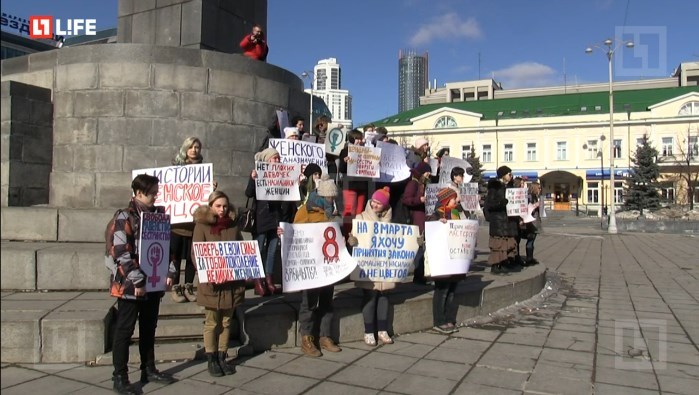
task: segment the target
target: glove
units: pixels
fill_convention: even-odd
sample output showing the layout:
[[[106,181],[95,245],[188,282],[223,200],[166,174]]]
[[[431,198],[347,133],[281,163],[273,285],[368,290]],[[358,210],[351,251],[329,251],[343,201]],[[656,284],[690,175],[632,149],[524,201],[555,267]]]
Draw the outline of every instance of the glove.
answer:
[[[420,247],[424,246],[425,240],[423,235],[419,235],[421,236],[418,236],[417,241],[418,246]]]
[[[358,244],[358,239],[354,236],[350,235],[348,238],[348,244],[353,247],[357,246]]]

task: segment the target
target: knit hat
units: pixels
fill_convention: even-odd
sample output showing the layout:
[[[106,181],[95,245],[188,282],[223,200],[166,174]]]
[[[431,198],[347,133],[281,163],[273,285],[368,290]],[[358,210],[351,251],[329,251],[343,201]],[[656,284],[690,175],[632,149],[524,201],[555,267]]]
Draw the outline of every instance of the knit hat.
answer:
[[[429,144],[429,143],[425,138],[419,137],[415,140],[414,144],[414,148],[418,149],[424,145]]]
[[[303,172],[304,176],[307,178],[311,178],[312,175],[316,173],[322,174],[322,170],[318,165],[314,163],[309,163],[305,168]]]
[[[257,153],[254,157],[255,161],[262,162],[267,162],[272,158],[275,156],[280,156],[279,152],[273,148],[267,148]]]
[[[507,174],[512,172],[512,170],[507,166],[502,166],[497,169],[497,177],[500,178],[501,178]]]
[[[288,139],[293,136],[299,137],[300,136],[299,131],[297,127],[285,127],[284,130],[285,138]]]
[[[415,168],[418,173],[419,173],[421,177],[422,175],[428,172],[432,172],[432,170],[431,166],[427,163],[423,161],[422,161],[417,164]]]
[[[319,196],[324,197],[337,197],[337,188],[335,184],[334,180],[330,179],[328,174],[323,174],[321,178],[318,183],[317,190]]]
[[[437,193],[437,198],[439,202],[439,205],[443,207],[447,205],[451,199],[453,199],[457,198],[457,194],[455,190],[451,188],[447,187],[440,189]]]
[[[389,206],[390,202],[390,188],[388,187],[384,187],[381,189],[377,189],[373,194],[371,198],[373,200],[374,200],[379,203],[385,208]]]

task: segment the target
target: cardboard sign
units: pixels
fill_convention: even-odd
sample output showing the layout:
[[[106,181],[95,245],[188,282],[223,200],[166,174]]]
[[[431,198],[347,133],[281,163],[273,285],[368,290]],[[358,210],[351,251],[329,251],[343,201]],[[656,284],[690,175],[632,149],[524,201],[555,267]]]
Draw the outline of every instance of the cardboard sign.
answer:
[[[318,137],[314,135],[304,133],[301,138],[302,141],[313,143],[317,143],[317,141]]]
[[[400,145],[377,141],[377,148],[381,148],[380,173],[379,182],[398,182],[407,179],[410,175],[410,170],[406,163],[405,150]]]
[[[462,167],[465,171],[471,167],[471,165],[465,160],[449,156],[443,156],[441,160],[440,168],[439,173],[439,183],[444,186],[448,185],[451,181],[451,173],[452,169],[456,167]],[[465,172],[463,182],[468,184],[471,180],[472,176]]]
[[[443,187],[439,185],[441,184],[430,183],[425,186],[425,212],[428,216],[432,214],[435,210],[438,203],[437,192]]]
[[[480,209],[480,203],[479,188],[478,183],[465,183],[461,186],[460,195],[460,203],[462,207],[465,211],[476,211]]]
[[[360,241],[353,249],[352,254],[358,266],[352,273],[350,278],[355,281],[403,282],[407,277],[418,250],[417,238],[419,234],[419,227],[412,225],[407,225],[369,221],[353,220],[352,234]]]
[[[368,147],[351,144],[348,147],[347,175],[349,176],[375,178],[380,178],[380,172],[381,148]]]
[[[507,216],[524,216],[528,214],[527,188],[507,188],[505,197],[508,201],[507,208]]]
[[[164,206],[166,214],[170,214],[171,224],[193,222],[193,212],[201,205],[207,205],[209,196],[213,189],[213,168],[211,163],[144,169],[132,170],[132,178],[144,173],[159,178],[159,191],[154,205]]]
[[[146,288],[146,292],[150,292],[165,291],[170,259],[170,217],[168,214],[144,212],[141,215],[140,231],[138,248],[139,264],[142,271],[147,275]]]
[[[279,224],[284,231],[281,237],[282,247],[282,266],[283,288],[284,292],[293,292],[321,287],[334,284],[349,275],[356,268],[356,263],[347,250],[345,240],[337,223],[290,224],[283,222]]]
[[[437,221],[429,221],[425,223],[425,235],[426,263],[429,267],[430,276],[441,276],[467,273],[474,253],[478,224],[478,220],[457,220],[444,223]]]
[[[439,170],[439,160],[436,158],[431,158],[429,159],[429,163],[431,170],[431,174],[433,175],[437,175]]]
[[[280,156],[280,162],[285,164],[292,163],[297,163],[301,164],[302,169],[310,163],[315,163],[321,168],[324,174],[328,173],[325,148],[325,144],[312,143],[304,141],[284,139],[269,139],[269,147],[273,148],[279,152]]]
[[[287,127],[289,126],[289,119],[288,112],[284,110],[276,110],[276,113],[277,121],[279,125],[279,130],[282,131]],[[292,125],[295,126],[297,125]]]
[[[222,283],[231,281],[264,278],[265,276],[257,240],[251,241],[231,241],[209,242],[196,242],[192,243],[196,266],[200,283]]]
[[[257,200],[276,201],[300,201],[299,178],[301,171],[301,165],[296,163],[286,164],[280,163],[255,162],[257,177],[255,180]]]
[[[344,130],[339,128],[335,128],[328,131],[326,135],[325,144],[325,149],[327,154],[338,156],[340,155],[340,153],[345,146],[346,134]]]

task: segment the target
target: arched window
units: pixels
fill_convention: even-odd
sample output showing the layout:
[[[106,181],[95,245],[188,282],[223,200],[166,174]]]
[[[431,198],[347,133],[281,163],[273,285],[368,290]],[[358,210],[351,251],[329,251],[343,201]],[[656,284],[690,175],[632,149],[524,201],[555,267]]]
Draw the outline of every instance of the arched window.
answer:
[[[457,127],[457,124],[454,118],[450,116],[441,116],[436,122],[434,127],[438,129],[439,128],[448,128]]]
[[[679,116],[695,115],[699,115],[699,101],[693,101],[685,104],[681,107],[678,113]]]

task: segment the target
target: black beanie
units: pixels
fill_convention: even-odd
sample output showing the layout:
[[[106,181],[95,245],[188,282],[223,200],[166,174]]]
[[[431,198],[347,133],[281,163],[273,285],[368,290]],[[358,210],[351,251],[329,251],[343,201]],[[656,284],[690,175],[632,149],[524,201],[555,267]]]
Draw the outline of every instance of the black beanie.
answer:
[[[497,169],[497,176],[498,178],[502,178],[505,175],[512,172],[512,170],[507,166],[502,166]]]
[[[318,165],[314,163],[309,163],[305,168],[303,172],[303,173],[306,178],[310,178],[313,174],[318,173],[322,175],[322,170]]]

